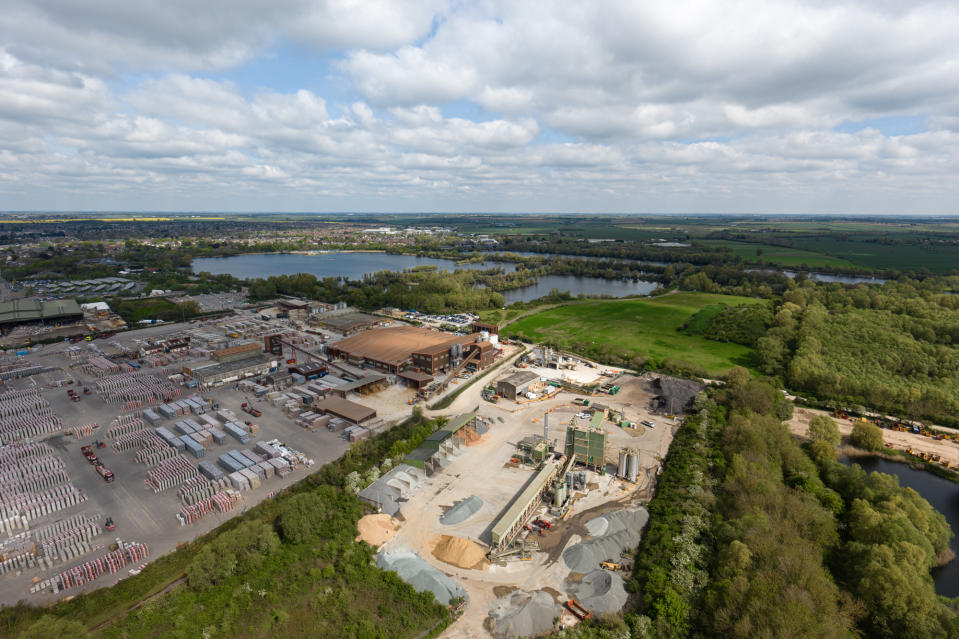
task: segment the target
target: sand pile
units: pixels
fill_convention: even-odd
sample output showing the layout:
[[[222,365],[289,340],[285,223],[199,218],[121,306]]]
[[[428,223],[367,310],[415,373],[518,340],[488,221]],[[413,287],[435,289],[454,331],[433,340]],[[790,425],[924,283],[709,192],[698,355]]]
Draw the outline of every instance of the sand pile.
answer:
[[[561,615],[561,609],[549,593],[539,590],[531,593],[516,591],[504,597],[494,600],[490,613],[490,631],[495,637],[502,638],[534,637],[553,631],[554,620]]]
[[[464,538],[447,535],[438,535],[432,540],[430,545],[433,556],[443,562],[465,569],[484,569],[488,564],[484,549],[476,543]]]
[[[461,523],[477,512],[483,505],[483,500],[476,496],[471,496],[454,505],[452,508],[439,518],[440,523],[444,525],[453,525]]]
[[[359,534],[357,541],[364,541],[372,546],[377,547],[385,543],[395,535],[398,529],[398,522],[389,515],[385,514],[373,514],[362,517],[357,524]]]
[[[376,555],[376,562],[381,569],[396,572],[400,578],[419,592],[431,592],[439,603],[447,606],[452,598],[466,598],[467,594],[464,588],[454,580],[423,560],[419,555],[405,548],[394,548],[383,551]]]
[[[644,509],[611,512],[603,516],[607,523],[602,534],[567,548],[563,553],[563,560],[573,572],[588,573],[599,568],[601,562],[609,560],[619,562],[622,551],[633,552],[640,540],[642,529],[648,519],[648,512]],[[599,531],[603,528],[602,523],[593,524],[593,530]]]
[[[596,614],[615,613],[621,610],[627,600],[627,595],[622,578],[617,575],[601,569],[597,569],[585,574],[579,582],[568,582],[568,591],[576,600],[586,608]]]

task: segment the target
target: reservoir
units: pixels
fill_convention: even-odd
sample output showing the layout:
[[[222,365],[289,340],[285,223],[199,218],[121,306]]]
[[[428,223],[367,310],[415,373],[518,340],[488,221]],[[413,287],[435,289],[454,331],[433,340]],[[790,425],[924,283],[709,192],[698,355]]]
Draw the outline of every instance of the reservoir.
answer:
[[[458,265],[452,260],[373,252],[333,252],[303,254],[285,253],[263,254],[248,254],[218,258],[196,258],[191,266],[194,272],[208,272],[212,274],[230,274],[241,279],[309,273],[321,279],[342,277],[352,280],[360,280],[365,275],[381,271],[401,271],[415,267],[432,266],[442,270],[502,268],[506,272],[515,271],[515,264],[488,261]],[[656,283],[644,281],[624,281],[562,275],[548,275],[539,278],[538,284],[502,292],[508,303],[532,300],[549,294],[553,288],[577,296],[581,294],[619,297],[648,294],[657,287]]]
[[[899,477],[900,485],[912,488],[931,504],[935,509],[944,515],[954,533],[959,535],[959,485],[922,470],[915,470],[906,464],[875,457],[861,457],[851,460],[844,458],[839,461],[856,463],[868,472],[877,471]],[[936,593],[948,597],[959,597],[959,557],[945,565],[932,570]],[[951,549],[959,555],[959,541],[955,536],[950,543]]]

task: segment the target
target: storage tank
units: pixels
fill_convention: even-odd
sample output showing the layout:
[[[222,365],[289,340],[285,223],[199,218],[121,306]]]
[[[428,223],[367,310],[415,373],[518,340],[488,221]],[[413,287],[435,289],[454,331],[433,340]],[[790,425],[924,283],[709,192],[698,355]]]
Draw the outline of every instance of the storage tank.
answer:
[[[481,331],[480,333],[480,337],[479,341],[489,341],[490,337],[490,335],[489,331]]]
[[[495,334],[491,334],[488,341],[492,344],[497,344],[499,343],[499,339],[498,334],[493,333]]]
[[[567,490],[565,482],[561,480],[554,481],[553,490],[553,506],[560,509],[565,502],[567,497]]]
[[[624,479],[628,477],[629,459],[629,453],[628,449],[623,448],[619,453],[618,472],[618,476]]]
[[[639,453],[636,451],[631,451],[628,456],[628,478],[630,482],[635,482],[638,476],[639,470]]]

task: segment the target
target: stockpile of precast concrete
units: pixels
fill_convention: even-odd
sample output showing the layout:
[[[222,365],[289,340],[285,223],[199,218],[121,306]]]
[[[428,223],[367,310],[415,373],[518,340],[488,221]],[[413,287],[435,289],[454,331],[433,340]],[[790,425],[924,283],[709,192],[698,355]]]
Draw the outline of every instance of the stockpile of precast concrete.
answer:
[[[465,589],[457,582],[440,571],[425,561],[416,553],[408,549],[400,547],[385,550],[376,555],[376,562],[381,569],[396,572],[399,577],[419,592],[431,592],[439,603],[447,606],[452,598],[467,597]]]
[[[542,590],[532,592],[516,591],[494,600],[490,613],[489,626],[490,631],[495,637],[512,639],[520,637],[534,637],[550,632],[554,626],[554,620],[561,615],[562,610],[550,594]]]

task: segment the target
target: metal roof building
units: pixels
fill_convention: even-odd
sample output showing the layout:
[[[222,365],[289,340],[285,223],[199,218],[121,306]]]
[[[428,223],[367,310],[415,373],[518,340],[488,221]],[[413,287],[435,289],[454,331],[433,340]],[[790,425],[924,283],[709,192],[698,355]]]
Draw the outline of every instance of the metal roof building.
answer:
[[[4,325],[34,322],[40,322],[77,321],[82,320],[83,314],[79,304],[74,300],[59,300],[43,302],[36,299],[23,299],[0,303],[0,325]]]

